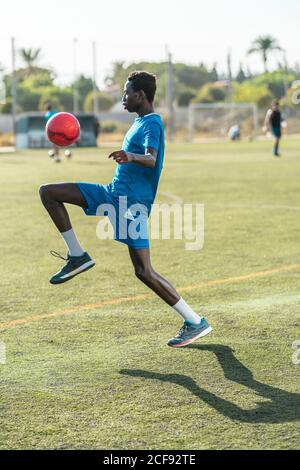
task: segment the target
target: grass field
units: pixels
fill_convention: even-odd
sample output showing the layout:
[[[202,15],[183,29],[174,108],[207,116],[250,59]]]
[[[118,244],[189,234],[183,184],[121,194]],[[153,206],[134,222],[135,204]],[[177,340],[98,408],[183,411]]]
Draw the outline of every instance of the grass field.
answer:
[[[6,344],[6,364],[0,364],[1,413],[0,418],[0,449],[73,449],[300,449],[300,397],[299,382],[300,366],[292,363],[292,343],[300,338],[300,203],[299,199],[300,141],[292,140],[284,143],[283,158],[275,160],[271,155],[271,142],[169,146],[157,200],[167,200],[166,192],[182,198],[184,202],[201,202],[205,204],[205,245],[201,251],[186,251],[182,240],[154,240],[151,245],[153,264],[156,270],[169,279],[196,310],[204,313],[214,329],[210,335],[186,349],[176,350],[167,347],[166,342],[181,326],[180,318],[165,304],[153,295],[134,276],[125,246],[109,240],[101,241],[96,237],[97,218],[87,218],[79,208],[70,207],[73,224],[82,243],[98,264],[94,269],[61,286],[51,286],[47,280],[60,266],[60,261],[48,255],[50,248],[64,253],[65,247],[40,202],[38,195],[38,186],[45,182],[85,180],[106,183],[110,181],[115,165],[106,158],[111,148],[77,151],[73,160],[54,165],[43,151],[29,151],[0,155],[1,279],[0,304],[0,340]]]

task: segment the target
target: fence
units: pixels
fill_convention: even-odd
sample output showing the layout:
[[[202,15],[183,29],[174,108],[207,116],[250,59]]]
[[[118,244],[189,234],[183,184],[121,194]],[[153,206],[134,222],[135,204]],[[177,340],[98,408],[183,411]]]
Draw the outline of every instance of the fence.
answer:
[[[100,112],[97,116],[104,129],[105,127],[105,123],[114,123],[121,128],[118,131],[124,134],[126,130],[132,123],[136,115],[125,111],[111,110],[113,111]],[[182,140],[188,140],[190,136],[189,121],[189,107],[174,108],[174,123],[175,139]],[[287,121],[287,127],[285,130],[285,134],[300,134],[300,104],[299,109],[291,108],[283,110],[283,114]],[[0,135],[6,133],[13,133],[13,123],[11,115],[0,114]],[[258,114],[258,134],[262,133],[261,129],[265,115],[265,110],[260,110]],[[164,108],[157,108],[156,112],[161,115],[166,124],[166,120],[167,110]],[[201,137],[205,137],[205,133],[201,133]],[[197,137],[197,132],[195,132],[195,136]]]

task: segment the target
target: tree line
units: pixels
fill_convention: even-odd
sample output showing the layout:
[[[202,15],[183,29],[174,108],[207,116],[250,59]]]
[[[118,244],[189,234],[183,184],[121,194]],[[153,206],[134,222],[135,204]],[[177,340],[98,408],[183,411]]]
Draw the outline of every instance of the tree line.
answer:
[[[252,74],[249,70],[245,70],[241,63],[237,74],[229,80],[230,70],[226,73],[219,73],[216,64],[209,68],[204,64],[190,65],[182,63],[172,63],[173,77],[174,103],[178,106],[188,106],[190,102],[199,103],[210,103],[231,100],[236,103],[243,102],[255,102],[260,107],[268,106],[274,98],[284,101],[292,95],[291,87],[293,82],[300,77],[299,67],[289,68],[284,60],[280,61],[276,70],[270,72],[268,65],[270,55],[276,51],[283,51],[276,39],[269,36],[263,36],[255,39],[248,51],[249,55],[256,54],[260,56],[263,63],[264,73],[258,75]],[[33,48],[19,50],[21,55],[24,65],[16,71],[17,86],[17,112],[44,110],[46,103],[51,102],[54,107],[61,110],[72,111],[73,107],[73,93],[76,92],[80,111],[91,112],[93,108],[93,83],[92,78],[81,75],[75,81],[68,86],[59,86],[56,82],[56,76],[53,70],[38,66],[42,50]],[[105,81],[107,91],[96,90],[99,111],[109,110],[121,96],[124,83],[129,73],[134,70],[146,70],[155,74],[158,78],[158,88],[156,98],[156,105],[164,105],[168,76],[166,62],[140,62],[128,64],[121,62],[115,62]],[[12,86],[12,74],[4,74],[7,98],[6,103],[0,106],[0,113],[10,113],[12,104],[11,90]],[[119,89],[119,95],[110,93],[111,88]]]

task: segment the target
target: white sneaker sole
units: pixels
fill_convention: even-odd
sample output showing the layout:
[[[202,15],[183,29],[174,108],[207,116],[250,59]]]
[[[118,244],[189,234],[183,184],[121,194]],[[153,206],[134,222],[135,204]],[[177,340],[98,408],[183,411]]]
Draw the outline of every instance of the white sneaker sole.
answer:
[[[80,273],[91,267],[95,264],[93,260],[90,260],[79,267],[73,271],[63,276],[61,276],[61,279],[64,279],[75,276],[75,275]]]
[[[90,260],[71,272],[65,275],[60,277],[58,282],[52,281],[53,278],[50,279],[50,283],[54,284],[58,284],[63,283],[69,280],[75,276],[91,268],[95,265],[95,262],[92,260]]]

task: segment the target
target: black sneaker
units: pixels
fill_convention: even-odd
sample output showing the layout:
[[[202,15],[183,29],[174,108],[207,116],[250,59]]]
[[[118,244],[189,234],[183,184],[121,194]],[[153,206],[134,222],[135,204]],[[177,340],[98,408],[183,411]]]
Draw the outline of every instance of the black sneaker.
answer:
[[[67,261],[66,265],[59,271],[50,278],[50,284],[58,284],[63,283],[71,279],[77,275],[93,267],[96,264],[86,252],[81,256],[70,256],[68,253],[67,258],[65,258],[55,251],[49,252],[54,256]]]

